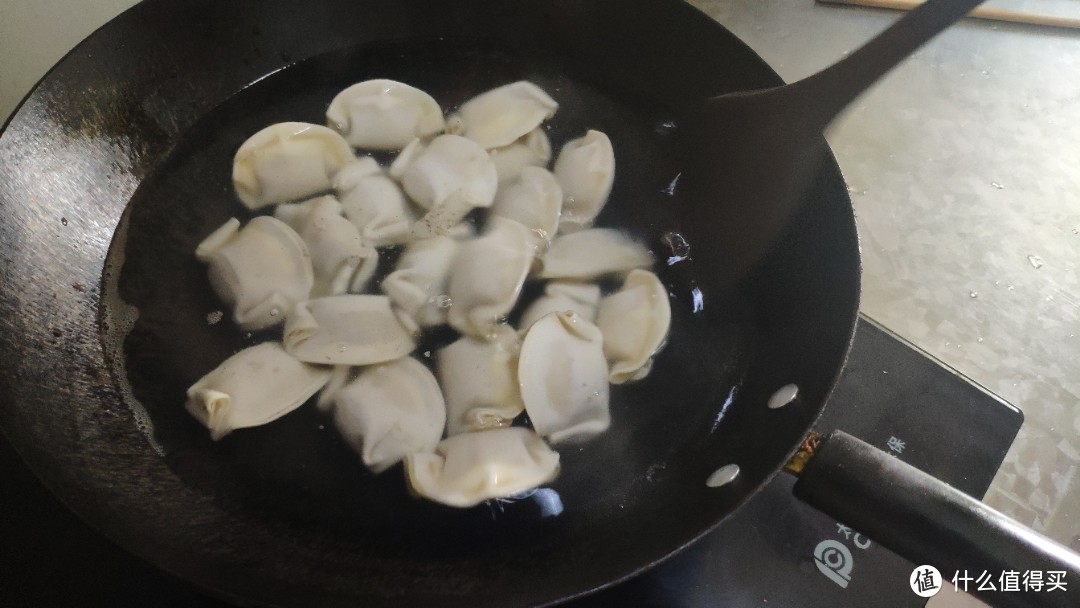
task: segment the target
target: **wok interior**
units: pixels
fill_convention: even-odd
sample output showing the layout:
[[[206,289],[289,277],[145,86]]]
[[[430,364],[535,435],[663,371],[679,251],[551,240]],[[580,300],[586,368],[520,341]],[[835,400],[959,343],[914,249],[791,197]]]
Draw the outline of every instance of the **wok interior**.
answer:
[[[271,75],[234,95],[183,132],[172,153],[142,183],[127,208],[127,238],[113,243],[109,257],[122,261],[116,297],[139,310],[139,319],[121,347],[128,384],[150,417],[170,470],[235,528],[205,531],[233,546],[211,556],[172,551],[165,566],[208,586],[288,603],[323,598],[417,598],[446,604],[503,601],[513,605],[541,603],[586,591],[639,570],[701,534],[769,477],[813,421],[838,371],[854,320],[858,265],[850,207],[835,166],[825,168],[807,197],[821,203],[795,220],[792,230],[748,281],[727,292],[708,288],[709,269],[724,260],[698,258],[668,266],[663,234],[679,228],[680,205],[716,203],[681,200],[666,193],[688,155],[680,130],[707,93],[770,84],[776,79],[758,60],[728,61],[710,48],[698,64],[627,66],[616,50],[594,50],[605,62],[579,61],[581,43],[518,47],[482,38],[370,43],[308,59]],[[294,120],[322,123],[329,99],[344,87],[367,78],[393,78],[430,92],[446,111],[487,88],[520,79],[534,80],[561,104],[549,133],[554,149],[592,127],[610,135],[616,155],[615,190],[597,225],[622,227],[650,246],[660,261],[658,273],[673,295],[671,337],[647,380],[613,388],[611,430],[586,444],[558,446],[563,470],[550,486],[558,495],[561,513],[548,494],[457,510],[408,497],[399,467],[373,477],[311,404],[269,425],[236,432],[217,443],[182,408],[187,386],[241,347],[277,337],[275,330],[246,337],[228,319],[209,325],[205,315],[221,308],[192,252],[199,241],[230,217],[250,218],[234,198],[230,180],[232,156],[243,139],[269,123]],[[804,402],[781,416],[762,408],[769,393],[789,381],[799,383]],[[739,480],[722,491],[706,488],[703,480],[715,467],[734,461],[743,469]],[[258,545],[286,547],[293,555],[253,554]],[[421,343],[418,356],[447,342],[452,333]],[[749,55],[733,38],[720,38],[716,46]],[[705,309],[695,313],[691,291],[701,286]],[[673,89],[680,73],[701,75]],[[278,564],[274,581],[265,574],[270,563]],[[210,562],[230,565],[217,576]],[[247,552],[240,564],[231,552]],[[695,55],[688,48],[670,56]]]
[[[738,357],[746,346],[749,318],[741,296],[710,294],[704,311],[693,314],[693,272],[676,272],[664,262],[672,253],[661,237],[676,227],[668,186],[679,172],[676,130],[680,117],[663,108],[629,104],[536,56],[526,59],[487,45],[455,43],[416,48],[416,43],[369,45],[296,65],[241,92],[191,129],[166,164],[142,186],[130,205],[125,257],[118,284],[120,298],[140,313],[123,347],[129,381],[135,397],[146,408],[170,466],[188,484],[208,493],[222,508],[242,513],[255,511],[384,557],[470,556],[537,542],[570,525],[588,531],[627,508],[656,480],[679,474],[665,469],[675,453],[710,429],[716,410],[741,373]],[[199,241],[229,218],[254,216],[238,203],[231,189],[232,154],[244,139],[267,124],[291,120],[321,123],[332,95],[356,81],[389,77],[420,87],[451,109],[478,92],[519,79],[532,79],[562,104],[549,133],[554,148],[594,127],[610,134],[616,154],[618,174],[612,197],[597,225],[622,227],[650,246],[659,260],[659,274],[673,295],[673,334],[646,381],[613,387],[613,429],[591,441],[559,446],[563,470],[552,485],[563,507],[554,507],[551,493],[461,511],[408,497],[400,466],[380,476],[371,475],[312,404],[265,427],[238,431],[217,443],[182,407],[186,388],[238,349],[280,337],[280,327],[252,335],[241,331],[226,318],[210,325],[206,314],[223,308],[209,287],[204,266],[192,257]],[[456,337],[444,330],[423,341],[414,356],[432,366],[434,352]],[[383,255],[381,271],[392,267],[393,252]]]

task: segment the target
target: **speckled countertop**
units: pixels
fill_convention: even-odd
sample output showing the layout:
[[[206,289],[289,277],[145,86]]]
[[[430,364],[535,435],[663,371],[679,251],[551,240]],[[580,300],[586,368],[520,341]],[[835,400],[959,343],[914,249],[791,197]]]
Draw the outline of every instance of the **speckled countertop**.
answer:
[[[864,259],[863,312],[1023,410],[1027,420],[986,498],[987,503],[1080,550],[1080,239],[1080,32],[967,21],[941,35],[862,97],[830,130],[828,137],[848,181],[859,220]],[[690,0],[745,41],[789,81],[804,77],[842,57],[898,17],[894,12],[816,4],[813,0]],[[32,84],[77,41],[134,2],[130,0],[0,0],[0,117],[6,116]],[[1013,0],[1011,6],[1078,15],[1080,0]]]

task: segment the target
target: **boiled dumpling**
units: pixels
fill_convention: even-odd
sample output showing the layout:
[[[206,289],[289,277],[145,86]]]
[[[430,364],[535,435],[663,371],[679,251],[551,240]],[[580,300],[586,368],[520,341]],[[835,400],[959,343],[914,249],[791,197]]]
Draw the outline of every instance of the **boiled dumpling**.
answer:
[[[365,365],[397,359],[410,353],[415,347],[415,338],[392,308],[388,297],[374,295],[341,295],[310,300],[298,304],[288,316],[284,329],[284,345],[289,354],[302,361],[332,365]]]
[[[211,287],[225,305],[232,309],[234,322],[244,331],[257,331],[280,323],[297,302],[307,299],[314,282],[310,254],[300,236],[286,224],[272,217],[261,216],[253,219],[241,230],[239,220],[231,219],[200,243],[196,250],[196,258],[208,264],[208,274]]]
[[[360,294],[367,291],[368,285],[377,272],[380,259],[377,251],[375,253],[364,258],[354,274],[348,288],[348,293],[355,294]]]
[[[522,80],[477,95],[445,120],[437,102],[423,90],[386,79],[361,82],[336,95],[326,112],[329,128],[303,123],[274,124],[248,138],[234,156],[233,179],[237,194],[250,210],[276,204],[272,218],[261,213],[244,228],[233,218],[199,244],[195,257],[208,264],[209,281],[243,330],[261,330],[284,320],[283,344],[265,344],[239,352],[189,388],[186,408],[219,438],[234,428],[266,423],[294,409],[321,389],[316,405],[376,474],[404,459],[408,482],[418,495],[452,506],[469,507],[485,500],[552,492],[535,488],[558,475],[559,456],[548,444],[589,438],[610,427],[609,385],[645,377],[670,328],[670,308],[666,291],[656,274],[639,269],[653,265],[652,253],[621,231],[590,228],[612,193],[615,158],[607,135],[593,130],[563,146],[551,170],[552,148],[544,124],[559,105],[535,84]],[[410,356],[426,328],[448,323],[461,335],[447,340],[449,328],[426,337],[428,366]],[[516,305],[528,276],[544,281],[544,293],[524,308]],[[353,156],[353,148],[397,151],[386,170],[374,156]],[[399,247],[386,257],[398,266],[379,273],[379,247]],[[616,278],[625,280],[618,291],[602,299],[601,285]],[[380,296],[364,294],[375,276],[383,277]],[[521,316],[516,328],[507,322],[511,312]],[[533,428],[514,427],[520,417]]]
[[[412,144],[396,160],[405,191],[417,204],[426,209],[434,208],[456,191],[464,191],[468,197],[477,201],[477,206],[488,206],[493,199],[497,185],[497,176],[488,153],[468,139],[453,135],[442,135],[434,139],[426,146],[420,143]]]
[[[539,274],[539,278],[550,279],[560,278],[564,279],[587,280],[614,273],[624,273],[636,268],[650,267],[654,261],[652,254],[643,246],[618,230],[606,228],[594,228],[558,237],[554,240],[542,259],[543,266]]]
[[[517,381],[517,360],[520,344],[517,334],[510,326],[502,325],[494,331],[494,338],[490,341],[463,337],[437,352],[438,376],[441,382],[447,405],[447,434],[452,435],[464,432],[508,426],[523,409]]]
[[[610,365],[610,381],[616,384],[643,378],[649,371],[651,360],[666,338],[670,325],[671,313],[667,290],[654,273],[644,270],[633,270],[628,275],[622,287],[615,293],[604,298],[600,303],[596,322],[604,337],[604,353]]]
[[[279,343],[264,343],[243,350],[230,357],[188,389],[185,407],[191,414],[209,429],[213,439],[217,440],[235,429],[250,427],[268,423],[296,409],[323,386],[331,376],[328,370],[302,363],[289,356]]]
[[[545,285],[544,295],[538,298],[526,309],[522,315],[519,325],[521,329],[526,330],[535,322],[550,313],[572,311],[582,318],[591,322],[595,320],[598,305],[600,301],[601,291],[600,287],[594,284],[553,281]]]
[[[459,113],[454,113],[447,116],[444,133],[448,134],[461,135],[465,132],[465,124]]]
[[[437,137],[415,155],[402,171],[402,186],[412,200],[429,211],[413,226],[413,237],[418,238],[442,234],[455,225],[474,208],[490,206],[494,199],[498,183],[495,167],[486,151],[475,143],[465,138],[454,135],[444,135]]]
[[[542,439],[529,429],[512,427],[451,436],[439,443],[435,453],[414,453],[407,456],[405,466],[409,484],[420,496],[454,507],[470,507],[489,499],[512,496],[539,486],[554,479],[559,469],[559,455],[546,445]]]
[[[393,160],[387,170],[387,173],[394,179],[400,182],[402,181],[406,170],[427,146],[418,138],[409,142]]]
[[[349,220],[342,216],[342,206],[334,197],[327,195],[301,203],[278,205],[273,215],[287,224],[297,232],[305,243],[310,254],[314,275],[314,284],[311,291],[311,297],[343,294],[348,290],[351,280],[365,260],[378,255],[373,247],[365,246],[357,229]]]
[[[458,112],[464,125],[464,135],[486,149],[490,149],[508,145],[538,127],[544,120],[552,117],[559,105],[539,87],[529,81],[519,81],[484,92],[464,103]]]
[[[483,235],[464,244],[451,265],[447,291],[451,299],[448,316],[449,324],[465,335],[486,338],[514,307],[533,260],[535,250],[530,229],[513,220],[494,216],[489,219],[487,229]]]
[[[562,190],[558,181],[551,172],[539,167],[527,167],[520,172],[519,178],[500,187],[492,206],[491,214],[515,220],[536,232],[539,237],[546,240],[552,239],[557,231],[563,200]]]
[[[441,235],[414,241],[408,245],[399,260],[396,269],[382,281],[381,288],[397,307],[412,317],[423,328],[446,323],[447,311],[452,302],[447,292],[447,283],[450,267],[462,245],[461,240],[450,235]]]
[[[333,417],[337,429],[361,456],[362,460],[372,471],[379,473],[401,460],[408,454],[434,451],[442,435],[446,417],[445,405],[437,382],[431,372],[420,362],[409,356],[390,362],[365,368],[357,377],[337,392],[334,398]]]
[[[608,137],[602,132],[589,130],[585,136],[566,143],[561,150],[554,166],[553,172],[559,180],[565,197],[560,228],[562,232],[571,232],[589,227],[607,202],[614,181],[615,161],[612,145]]]
[[[327,112],[328,124],[343,135],[351,146],[363,149],[390,150],[402,149],[412,138],[428,136],[442,131],[444,124],[443,114],[437,102],[428,94],[412,86],[391,80],[378,79],[366,81],[350,86],[338,94],[329,105]]]
[[[536,432],[554,443],[564,440],[590,437],[607,429],[610,425],[608,367],[604,354],[603,337],[597,326],[572,312],[555,312],[544,317],[529,327],[522,343],[518,366],[518,379],[525,408]]]
[[[543,128],[538,127],[510,145],[488,150],[495,166],[500,184],[511,181],[518,177],[523,169],[530,166],[546,167],[552,156],[552,150],[550,142]]]
[[[331,371],[329,379],[326,384],[319,393],[316,403],[318,410],[325,412],[330,412],[333,408],[333,401],[338,391],[354,379],[357,372],[362,368],[346,365],[337,365],[330,368]]]
[[[353,159],[353,153],[347,142],[336,132],[323,126],[299,122],[286,122],[272,125],[257,132],[242,144],[234,157],[233,182],[235,190],[241,201],[252,210],[263,206],[308,198],[331,189],[333,178],[339,169]]]
[[[344,166],[334,181],[334,186],[342,205],[345,216],[357,227],[365,243],[375,247],[380,247],[403,244],[409,240],[409,235],[416,216],[398,184],[383,172],[376,161],[368,156]]]

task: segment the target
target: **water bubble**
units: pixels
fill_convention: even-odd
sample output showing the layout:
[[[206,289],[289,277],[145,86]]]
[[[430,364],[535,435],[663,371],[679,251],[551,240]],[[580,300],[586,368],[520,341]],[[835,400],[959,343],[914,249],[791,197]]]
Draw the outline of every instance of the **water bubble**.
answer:
[[[978,337],[977,340],[978,343],[982,343],[984,342],[984,338],[982,337]]]
[[[668,196],[675,196],[675,191],[682,174],[683,173],[679,172],[673,178],[670,182],[667,187],[662,190],[662,193]]]
[[[1073,228],[1072,231],[1073,235],[1080,234],[1080,228]]]
[[[1041,257],[1037,255],[1028,255],[1027,258],[1029,262],[1034,268],[1038,269],[1043,266],[1043,261]]]
[[[655,481],[658,474],[666,468],[666,463],[658,463],[652,465],[646,470],[645,475],[645,479],[651,482]]]
[[[989,184],[995,189],[1001,190],[1006,189],[1004,185],[996,181],[993,181]]]
[[[279,309],[277,308],[272,308],[269,312],[270,317],[275,317],[279,315],[280,313]]]
[[[671,254],[666,261],[669,266],[687,259],[690,253],[690,245],[683,235],[675,231],[669,231],[662,235],[661,240],[670,250]]]
[[[691,289],[692,305],[694,314],[703,311],[704,307],[703,295],[700,289],[696,286]]]
[[[337,349],[339,353],[345,353],[348,349],[347,345],[343,344],[339,344]]]
[[[672,132],[677,128],[677,123],[673,120],[667,120],[661,122],[657,124],[654,130],[658,133],[665,134]]]
[[[978,292],[974,291],[970,291],[969,294],[969,298],[974,299],[976,299],[978,296]]]
[[[451,307],[453,303],[451,297],[445,294],[440,294],[432,297],[431,301],[440,309],[447,309]]]
[[[68,219],[67,221],[66,217],[61,217],[61,223],[63,226],[67,226],[68,224]]]

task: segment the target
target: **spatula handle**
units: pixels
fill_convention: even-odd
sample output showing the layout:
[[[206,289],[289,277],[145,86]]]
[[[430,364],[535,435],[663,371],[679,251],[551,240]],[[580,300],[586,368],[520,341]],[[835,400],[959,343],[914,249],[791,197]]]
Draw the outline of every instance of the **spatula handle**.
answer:
[[[846,106],[856,97],[918,48],[983,2],[983,0],[928,0],[901,18],[883,32],[842,60],[820,72],[792,85],[803,90],[799,98],[814,100],[813,106],[807,109],[823,128]]]
[[[1075,585],[1080,581],[1080,555],[1024,526],[937,479],[846,433],[834,430],[816,449],[799,474],[793,491],[797,497],[919,565],[931,565],[938,568],[944,580],[942,591],[953,591],[952,579],[959,571],[975,578],[988,571],[996,586],[1003,572],[1062,572],[1066,590],[1031,592],[996,591],[979,596],[993,606],[1010,607],[1036,606],[1070,608],[1077,606]],[[967,591],[980,594],[975,584],[969,584]]]

